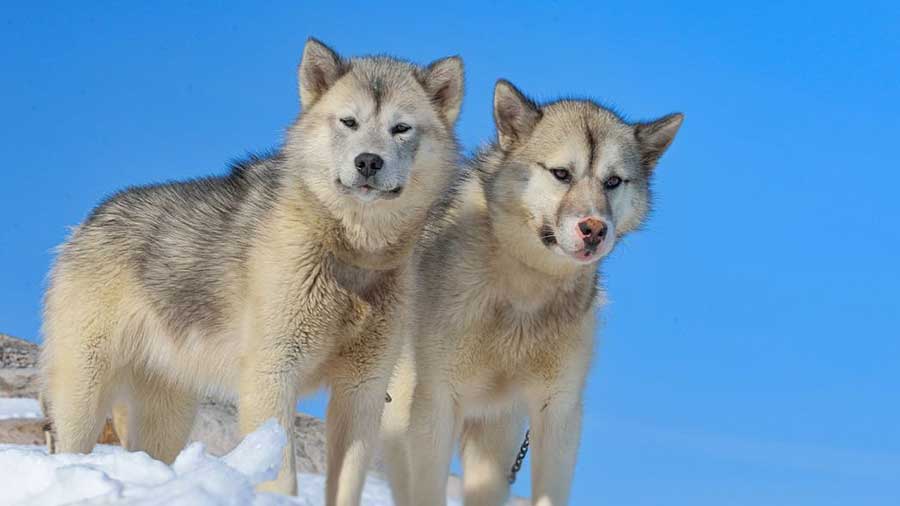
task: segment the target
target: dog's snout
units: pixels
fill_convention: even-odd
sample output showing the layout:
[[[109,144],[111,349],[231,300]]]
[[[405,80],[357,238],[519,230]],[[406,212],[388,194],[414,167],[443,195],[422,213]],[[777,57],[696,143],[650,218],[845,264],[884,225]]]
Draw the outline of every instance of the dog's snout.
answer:
[[[354,162],[355,166],[360,174],[365,177],[371,177],[383,167],[384,160],[379,155],[371,153],[362,153],[355,157]]]
[[[594,247],[601,243],[605,237],[608,229],[605,221],[593,217],[589,217],[579,221],[577,227],[586,247]]]

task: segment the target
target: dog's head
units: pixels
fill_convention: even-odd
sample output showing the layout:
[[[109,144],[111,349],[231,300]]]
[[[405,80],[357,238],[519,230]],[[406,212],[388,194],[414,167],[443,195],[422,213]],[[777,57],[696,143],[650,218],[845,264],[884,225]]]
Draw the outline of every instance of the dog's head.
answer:
[[[596,262],[611,251],[618,238],[638,227],[646,216],[650,201],[649,181],[657,161],[671,143],[683,120],[683,114],[672,114],[652,122],[628,124],[612,112],[590,101],[580,100],[564,100],[540,106],[527,98],[508,82],[501,80],[495,85],[494,114],[500,158],[487,186],[489,202],[496,231],[504,244],[513,245],[551,268],[563,268]]]
[[[322,43],[312,39],[306,44],[299,70],[299,86],[303,113],[289,133],[286,148],[300,154],[304,165],[303,178],[321,200],[333,208],[369,212],[385,209],[401,209],[416,204],[426,207],[451,176],[448,166],[455,162],[457,150],[452,129],[460,110],[463,93],[463,72],[461,59],[454,57],[445,58],[423,67],[387,57],[371,57],[344,59]]]

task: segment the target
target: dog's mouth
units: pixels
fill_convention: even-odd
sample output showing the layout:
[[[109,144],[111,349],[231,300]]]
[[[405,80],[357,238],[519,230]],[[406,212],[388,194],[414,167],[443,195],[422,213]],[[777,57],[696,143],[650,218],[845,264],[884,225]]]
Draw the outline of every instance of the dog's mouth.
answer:
[[[571,251],[566,249],[560,245],[553,229],[549,224],[544,224],[538,231],[539,238],[544,246],[555,253],[568,257],[579,263],[586,264],[592,263],[599,259],[602,255],[598,252],[603,249],[599,243],[591,246],[586,246],[576,251]]]
[[[343,183],[340,179],[336,179],[335,183],[339,190],[343,193],[354,197],[366,202],[378,200],[390,200],[399,197],[405,187],[399,186],[388,189],[379,188],[373,185],[366,183],[359,185],[349,186]]]
[[[591,247],[586,247],[574,252],[568,254],[577,261],[583,263],[590,263],[597,259],[600,256],[596,255],[598,248],[595,246]]]
[[[539,230],[538,234],[541,241],[546,247],[551,247],[558,244],[555,234],[552,228],[549,224],[544,224]]]

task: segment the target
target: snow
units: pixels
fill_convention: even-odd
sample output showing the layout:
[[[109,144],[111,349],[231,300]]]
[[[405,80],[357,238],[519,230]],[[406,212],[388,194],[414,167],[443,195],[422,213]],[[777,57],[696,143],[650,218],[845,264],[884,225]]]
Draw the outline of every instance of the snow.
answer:
[[[0,420],[19,418],[42,418],[42,414],[39,402],[35,399],[21,398],[0,398]]]
[[[171,466],[155,460],[143,452],[128,452],[120,447],[100,445],[90,454],[62,454],[48,455],[44,447],[21,445],[0,445],[0,504],[30,506],[118,504],[141,506],[221,506],[236,505],[277,506],[288,505],[317,506],[324,505],[325,479],[321,475],[298,474],[299,498],[255,492],[254,485],[274,478],[277,474],[286,438],[284,431],[274,420],[270,420],[244,439],[232,452],[220,458],[209,455],[202,443],[192,443],[184,449]],[[392,504],[389,488],[383,480],[370,476],[366,481],[362,504],[366,506],[388,506]],[[458,501],[450,500],[449,505],[460,506]]]

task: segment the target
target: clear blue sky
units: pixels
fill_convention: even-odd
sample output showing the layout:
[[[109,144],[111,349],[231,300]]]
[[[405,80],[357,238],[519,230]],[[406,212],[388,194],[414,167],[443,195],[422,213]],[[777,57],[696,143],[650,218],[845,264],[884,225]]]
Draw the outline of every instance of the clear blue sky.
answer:
[[[214,2],[176,2],[124,7],[119,3],[84,2],[0,9],[0,139],[0,331],[38,340],[40,296],[53,249],[102,197],[124,186],[222,172],[227,160],[277,145],[284,128],[297,113],[295,70],[306,37],[314,35],[348,55],[382,51],[422,62],[456,52],[465,58],[468,88],[458,133],[468,150],[494,135],[489,102],[494,81],[503,76],[541,100],[567,95],[596,97],[635,119],[685,111],[686,124],[658,169],[656,211],[646,230],[629,238],[602,267],[611,301],[603,316],[598,358],[589,380],[584,437],[574,487],[574,504],[719,506],[900,505],[900,269],[899,264],[900,8],[896,2],[815,2],[743,7],[736,2],[618,2],[609,7],[557,3],[528,6],[461,0],[455,8],[419,5],[289,2],[225,5]],[[305,407],[321,413],[321,397]],[[527,494],[527,478],[515,487]]]

